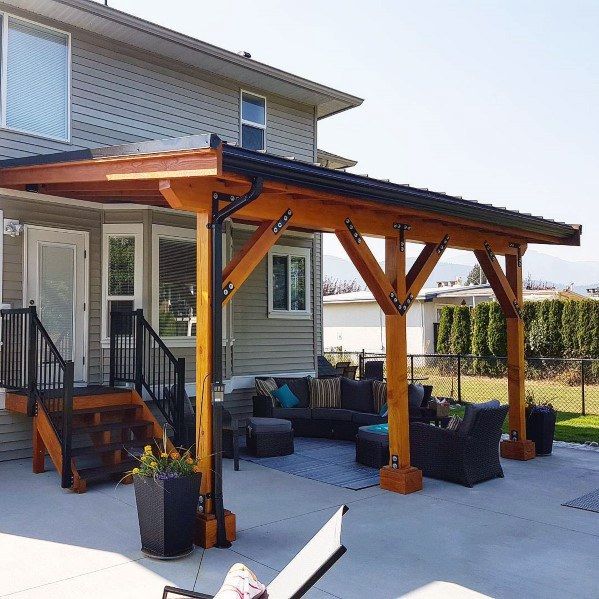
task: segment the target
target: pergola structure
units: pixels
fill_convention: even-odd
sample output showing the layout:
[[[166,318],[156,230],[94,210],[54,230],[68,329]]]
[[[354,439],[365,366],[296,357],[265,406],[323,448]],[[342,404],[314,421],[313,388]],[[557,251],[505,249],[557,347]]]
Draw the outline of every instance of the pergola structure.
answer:
[[[202,460],[202,494],[206,498],[204,515],[200,518],[205,545],[226,545],[225,536],[234,537],[234,523],[224,516],[220,468],[220,419],[224,392],[221,353],[222,322],[220,306],[229,302],[286,228],[335,234],[378,302],[386,317],[388,408],[390,463],[379,472],[382,488],[405,494],[422,489],[422,473],[410,464],[406,319],[410,306],[447,247],[473,251],[497,297],[507,321],[509,418],[510,439],[500,445],[503,457],[526,460],[534,457],[534,446],[526,437],[524,389],[524,333],[522,317],[522,258],[529,243],[579,245],[582,228],[418,188],[386,182],[224,144],[216,135],[200,135],[177,139],[11,160],[0,163],[0,187],[100,202],[135,202],[194,212],[197,216],[197,373],[198,397],[203,388],[212,390],[212,401],[198,401],[197,422],[197,447]],[[220,235],[223,221],[230,218],[257,225],[254,235],[222,271]],[[381,269],[363,236],[385,238],[385,272]],[[424,244],[418,259],[408,271],[405,265],[407,241]],[[496,256],[505,255],[505,272]],[[218,540],[210,535],[216,527]]]

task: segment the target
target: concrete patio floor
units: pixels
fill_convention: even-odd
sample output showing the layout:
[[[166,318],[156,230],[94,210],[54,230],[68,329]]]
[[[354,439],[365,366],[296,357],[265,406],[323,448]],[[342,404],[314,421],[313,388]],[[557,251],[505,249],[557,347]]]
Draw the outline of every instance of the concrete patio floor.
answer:
[[[169,562],[151,561],[140,554],[133,486],[108,484],[93,487],[83,496],[60,490],[58,476],[53,470],[33,476],[30,459],[0,463],[0,596],[39,599],[82,597],[159,598],[166,583],[210,593],[216,592],[228,567],[239,560],[249,565],[264,582],[273,577],[343,502],[351,508],[345,518],[343,540],[349,551],[320,582],[308,597],[375,598],[473,596],[477,593],[493,597],[599,597],[599,514],[560,506],[563,502],[599,488],[599,453],[557,448],[552,456],[525,463],[504,461],[506,477],[469,488],[426,478],[424,491],[405,497],[374,488],[352,491],[305,479],[242,461],[240,472],[234,473],[230,461],[225,461],[225,504],[238,515],[238,539],[231,550],[198,550],[183,560]]]

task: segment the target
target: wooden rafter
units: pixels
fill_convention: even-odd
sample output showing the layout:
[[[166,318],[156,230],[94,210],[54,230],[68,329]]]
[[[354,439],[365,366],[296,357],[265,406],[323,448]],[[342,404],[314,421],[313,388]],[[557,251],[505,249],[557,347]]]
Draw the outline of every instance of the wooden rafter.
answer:
[[[366,283],[384,313],[388,315],[397,315],[398,311],[393,299],[397,300],[396,292],[363,238],[355,228],[351,220],[346,217],[344,226],[334,232],[354,265]]]
[[[286,210],[279,218],[271,222],[265,222],[260,225],[243,247],[223,271],[223,306],[228,303],[264,257],[290,223],[293,215],[292,210]]]
[[[412,300],[416,297],[431,274],[446,249],[450,237],[447,233],[438,244],[426,244],[406,276],[406,299],[404,305],[407,300],[407,309],[412,304]]]
[[[489,243],[485,242],[484,249],[475,250],[474,253],[484,273],[487,278],[506,317],[507,318],[521,318],[520,305],[515,294],[494,253]]]

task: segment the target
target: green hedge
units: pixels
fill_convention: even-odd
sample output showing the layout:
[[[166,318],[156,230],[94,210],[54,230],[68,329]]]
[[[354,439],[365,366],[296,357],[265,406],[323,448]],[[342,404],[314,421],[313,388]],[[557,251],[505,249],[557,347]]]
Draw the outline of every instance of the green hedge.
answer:
[[[525,333],[525,353],[527,357],[544,357],[599,358],[599,301],[591,300],[577,301],[546,300],[538,302],[524,302],[523,313]],[[507,351],[506,321],[498,302],[485,302],[479,304],[473,309],[463,306],[446,306],[442,308],[437,341],[437,353],[471,354],[481,356],[505,356]]]

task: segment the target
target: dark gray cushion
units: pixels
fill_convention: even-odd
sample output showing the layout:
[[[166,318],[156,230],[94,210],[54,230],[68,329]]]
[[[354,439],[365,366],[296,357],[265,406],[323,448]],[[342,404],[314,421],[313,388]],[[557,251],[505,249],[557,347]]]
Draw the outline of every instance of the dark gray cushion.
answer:
[[[291,431],[293,425],[287,420],[275,418],[267,418],[251,417],[248,422],[248,429],[251,434],[284,432]]]
[[[338,408],[312,408],[312,419],[317,420],[349,421],[349,423],[352,419],[353,412],[349,410]]]
[[[309,407],[310,403],[309,387],[308,382],[308,377],[274,377],[275,382],[279,388],[286,384],[292,392],[299,400],[298,407],[303,408]]]
[[[482,410],[496,408],[500,407],[500,402],[497,400],[491,400],[487,402],[478,404],[468,404],[467,403],[463,420],[457,430],[459,433],[464,435],[469,433],[471,429],[478,412]]]
[[[423,386],[419,384],[408,384],[408,393],[409,409],[410,413],[418,412],[422,406],[425,395],[425,391]]]
[[[389,444],[388,434],[384,434],[380,432],[368,430],[365,428],[360,428],[357,433],[358,439],[362,439],[372,441],[384,445],[388,446]]]
[[[358,412],[354,412],[352,416],[352,422],[359,426],[382,424],[387,422],[387,418],[382,417],[377,414],[366,413]]]
[[[348,410],[373,413],[374,411],[374,401],[372,387],[372,382],[368,380],[353,380],[346,378],[341,378],[341,407]]]
[[[292,408],[275,407],[273,410],[273,417],[277,418],[288,419],[311,419],[311,412],[309,408],[302,408],[298,407]]]

